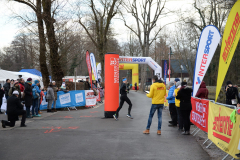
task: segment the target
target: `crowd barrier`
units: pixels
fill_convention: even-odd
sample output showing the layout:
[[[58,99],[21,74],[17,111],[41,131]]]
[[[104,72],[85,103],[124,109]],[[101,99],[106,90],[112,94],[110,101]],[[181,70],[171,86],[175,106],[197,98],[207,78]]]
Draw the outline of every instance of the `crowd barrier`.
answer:
[[[61,91],[57,92],[57,95],[56,108],[64,108],[80,106],[84,106],[88,107],[95,106],[97,101],[101,101],[99,92],[98,95],[99,96],[95,96],[93,90],[75,90],[77,91],[73,91],[65,92]],[[46,102],[46,100],[45,96],[43,96],[43,100],[40,106],[40,110],[44,110],[47,109],[48,102]],[[45,94],[46,96],[46,93]],[[52,105],[53,107],[53,104]]]
[[[236,116],[236,123],[234,123],[230,120],[230,116],[236,107],[231,105],[221,104],[223,103],[217,103],[213,101],[205,99],[193,98],[193,96],[191,100],[192,106],[191,117],[191,121],[197,128],[190,134],[195,134],[192,136],[194,136],[201,130],[208,134],[208,138],[205,140],[203,144],[204,144],[209,140],[211,141],[209,145],[205,148],[209,148],[212,143],[213,143],[219,148],[225,152],[228,154],[222,159],[222,160],[226,159],[230,154],[233,158],[231,159],[233,160],[234,158],[239,159],[234,155],[239,153],[240,148],[240,116]]]
[[[98,96],[95,96],[93,90],[77,90],[75,91],[71,91],[64,93],[66,92],[61,91],[57,92],[57,95],[56,108],[64,108],[80,106],[84,106],[88,107],[95,106],[97,101],[101,101],[100,95],[98,91]],[[40,106],[40,110],[44,110],[47,109],[48,102],[46,102],[46,97],[45,99],[46,92],[45,94],[43,97],[43,98],[42,102]],[[7,109],[7,102],[5,97],[3,97],[2,102],[3,102],[1,108],[2,111],[6,111]],[[53,104],[52,105],[53,107]]]

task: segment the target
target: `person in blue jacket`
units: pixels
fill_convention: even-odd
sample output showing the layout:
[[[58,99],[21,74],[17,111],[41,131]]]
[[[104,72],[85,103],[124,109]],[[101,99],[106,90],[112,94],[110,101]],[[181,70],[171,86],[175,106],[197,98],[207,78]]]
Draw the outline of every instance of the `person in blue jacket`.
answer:
[[[35,80],[33,86],[32,84],[32,89],[36,89],[36,93],[31,92],[33,93],[32,94],[36,94],[38,96],[35,96],[33,95],[32,104],[32,116],[35,117],[39,117],[42,115],[38,114],[38,107],[40,94],[41,90],[40,91],[39,86],[40,82],[37,80]]]
[[[167,100],[168,100],[169,105],[169,109],[171,117],[172,120],[168,122],[170,123],[169,126],[170,127],[177,127],[177,112],[175,104],[175,97],[173,95],[174,91],[176,87],[175,84],[179,81],[181,80],[177,78],[175,78],[174,82],[171,82],[169,83],[170,87],[168,94]]]

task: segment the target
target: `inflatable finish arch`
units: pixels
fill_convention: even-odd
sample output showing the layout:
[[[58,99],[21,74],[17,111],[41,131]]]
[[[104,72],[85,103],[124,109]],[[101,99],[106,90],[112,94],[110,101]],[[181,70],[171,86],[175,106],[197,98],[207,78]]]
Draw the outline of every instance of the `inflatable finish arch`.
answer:
[[[158,78],[158,79],[162,78],[162,68],[150,57],[133,57],[119,56],[119,63],[125,63],[140,64],[148,64],[154,71],[156,76],[157,74]]]
[[[134,84],[137,82],[137,87],[139,90],[139,79],[138,64],[132,64],[120,63],[119,66],[119,70],[132,70],[132,89],[135,90]]]

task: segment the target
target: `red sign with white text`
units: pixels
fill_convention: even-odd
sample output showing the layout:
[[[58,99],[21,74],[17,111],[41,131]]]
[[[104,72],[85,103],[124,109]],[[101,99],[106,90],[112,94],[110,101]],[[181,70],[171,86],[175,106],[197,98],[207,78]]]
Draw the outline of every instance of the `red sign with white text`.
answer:
[[[192,97],[191,99],[192,107],[191,115],[191,119],[190,119],[193,124],[197,126],[197,127],[205,132],[208,132],[208,115],[209,105],[209,101],[207,100],[197,99]]]

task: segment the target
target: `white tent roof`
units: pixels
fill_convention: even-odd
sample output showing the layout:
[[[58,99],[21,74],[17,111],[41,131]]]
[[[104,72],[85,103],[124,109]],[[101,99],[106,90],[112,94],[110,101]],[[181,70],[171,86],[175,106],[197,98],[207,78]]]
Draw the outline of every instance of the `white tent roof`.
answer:
[[[26,82],[28,78],[32,78],[34,84],[35,79],[36,80],[40,80],[40,85],[43,87],[42,77],[26,72],[17,72],[4,70],[0,69],[0,81],[4,81],[5,83],[6,79],[12,79],[16,80],[19,79],[19,75],[22,75],[22,77]]]
[[[15,74],[5,70],[0,69],[0,81],[6,81],[6,79],[18,79],[18,76]]]

